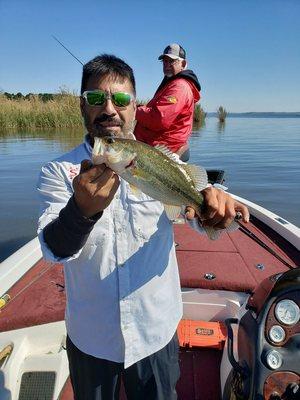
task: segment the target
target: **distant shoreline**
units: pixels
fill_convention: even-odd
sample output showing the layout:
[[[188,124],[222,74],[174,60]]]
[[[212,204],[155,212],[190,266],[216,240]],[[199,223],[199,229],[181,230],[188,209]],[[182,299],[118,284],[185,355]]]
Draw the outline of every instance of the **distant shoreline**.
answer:
[[[228,118],[237,118],[241,117],[246,118],[244,117],[251,118],[300,118],[300,112],[247,112],[239,113],[231,112],[233,113],[228,112],[227,117]],[[207,115],[209,117],[217,117],[217,113],[215,112],[208,112]]]
[[[11,130],[17,131],[47,129],[77,128],[82,127],[82,118],[79,105],[79,97],[73,94],[62,90],[61,93],[53,94],[47,94],[47,93],[35,95],[31,94],[24,96],[20,93],[15,94],[5,93],[0,94],[0,131]],[[229,118],[300,118],[300,112],[250,112],[238,113],[228,112],[220,105],[218,112],[213,112],[207,113],[198,102],[195,107],[193,124],[204,124],[205,118],[216,117],[222,124],[222,119]],[[224,115],[219,114],[221,110]]]

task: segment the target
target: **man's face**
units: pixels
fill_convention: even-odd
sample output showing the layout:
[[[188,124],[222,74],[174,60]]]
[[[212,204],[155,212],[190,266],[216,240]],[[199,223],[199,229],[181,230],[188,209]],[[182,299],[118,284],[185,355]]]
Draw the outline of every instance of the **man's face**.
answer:
[[[175,75],[182,71],[184,69],[186,62],[185,60],[175,59],[170,58],[172,57],[164,56],[162,61],[163,63],[163,71],[165,76],[170,77]]]
[[[84,121],[85,126],[91,138],[97,137],[110,136],[126,137],[130,133],[133,131],[133,124],[135,116],[136,104],[134,97],[132,85],[128,79],[122,80],[122,78],[114,77],[108,75],[101,79],[92,76],[87,82],[85,91],[101,90],[110,95],[117,92],[125,92],[132,95],[133,99],[127,107],[117,107],[113,102],[111,98],[107,99],[102,106],[90,106],[82,96],[80,99],[80,103],[81,111]]]

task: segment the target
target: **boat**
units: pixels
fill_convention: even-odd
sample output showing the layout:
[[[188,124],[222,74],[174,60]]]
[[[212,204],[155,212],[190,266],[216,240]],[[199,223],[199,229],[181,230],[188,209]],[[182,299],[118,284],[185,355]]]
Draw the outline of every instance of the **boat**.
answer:
[[[251,216],[249,224],[240,223],[238,231],[225,233],[215,242],[194,231],[180,219],[174,222],[175,241],[181,281],[183,306],[183,318],[178,327],[181,376],[177,386],[178,398],[182,400],[213,400],[300,399],[300,229],[286,220],[264,208],[243,198],[233,195],[238,200],[248,206]],[[67,356],[65,348],[66,334],[64,319],[65,299],[63,269],[62,265],[47,262],[43,259],[38,239],[34,238],[0,264],[0,400],[72,400],[73,396],[69,377]],[[120,400],[126,400],[123,384],[121,385]]]

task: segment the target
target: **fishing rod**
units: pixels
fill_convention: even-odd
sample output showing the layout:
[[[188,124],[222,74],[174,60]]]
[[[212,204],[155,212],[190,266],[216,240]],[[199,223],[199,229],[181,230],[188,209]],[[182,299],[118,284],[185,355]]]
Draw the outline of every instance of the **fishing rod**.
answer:
[[[62,43],[53,35],[51,35],[53,39],[57,41],[71,56],[79,62],[82,66],[84,65],[70,50]]]
[[[294,269],[298,267],[297,266],[293,266],[291,265],[286,261],[278,254],[271,248],[265,243],[257,236],[247,228],[237,219],[235,219],[239,226],[239,230],[245,234],[257,243],[275,257],[280,261],[286,266],[290,269]]]

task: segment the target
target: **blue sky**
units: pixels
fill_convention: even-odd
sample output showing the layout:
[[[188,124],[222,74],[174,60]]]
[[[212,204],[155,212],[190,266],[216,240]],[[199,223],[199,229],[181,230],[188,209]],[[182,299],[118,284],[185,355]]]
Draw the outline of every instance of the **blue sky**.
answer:
[[[191,1],[162,1],[122,0],[99,1],[54,0],[48,1],[0,0],[0,44],[1,48],[0,77],[0,89],[9,92],[57,92],[60,86],[65,85],[71,90],[79,91],[82,66],[52,39],[51,34],[57,36],[83,63],[103,52],[115,54],[129,63],[135,71],[138,97],[142,99],[150,99],[162,78],[162,67],[157,58],[167,44],[177,42],[186,48],[189,66],[197,75],[202,86],[202,106],[207,112],[215,111],[220,104],[232,112],[257,111],[300,111],[300,0],[257,0]]]

